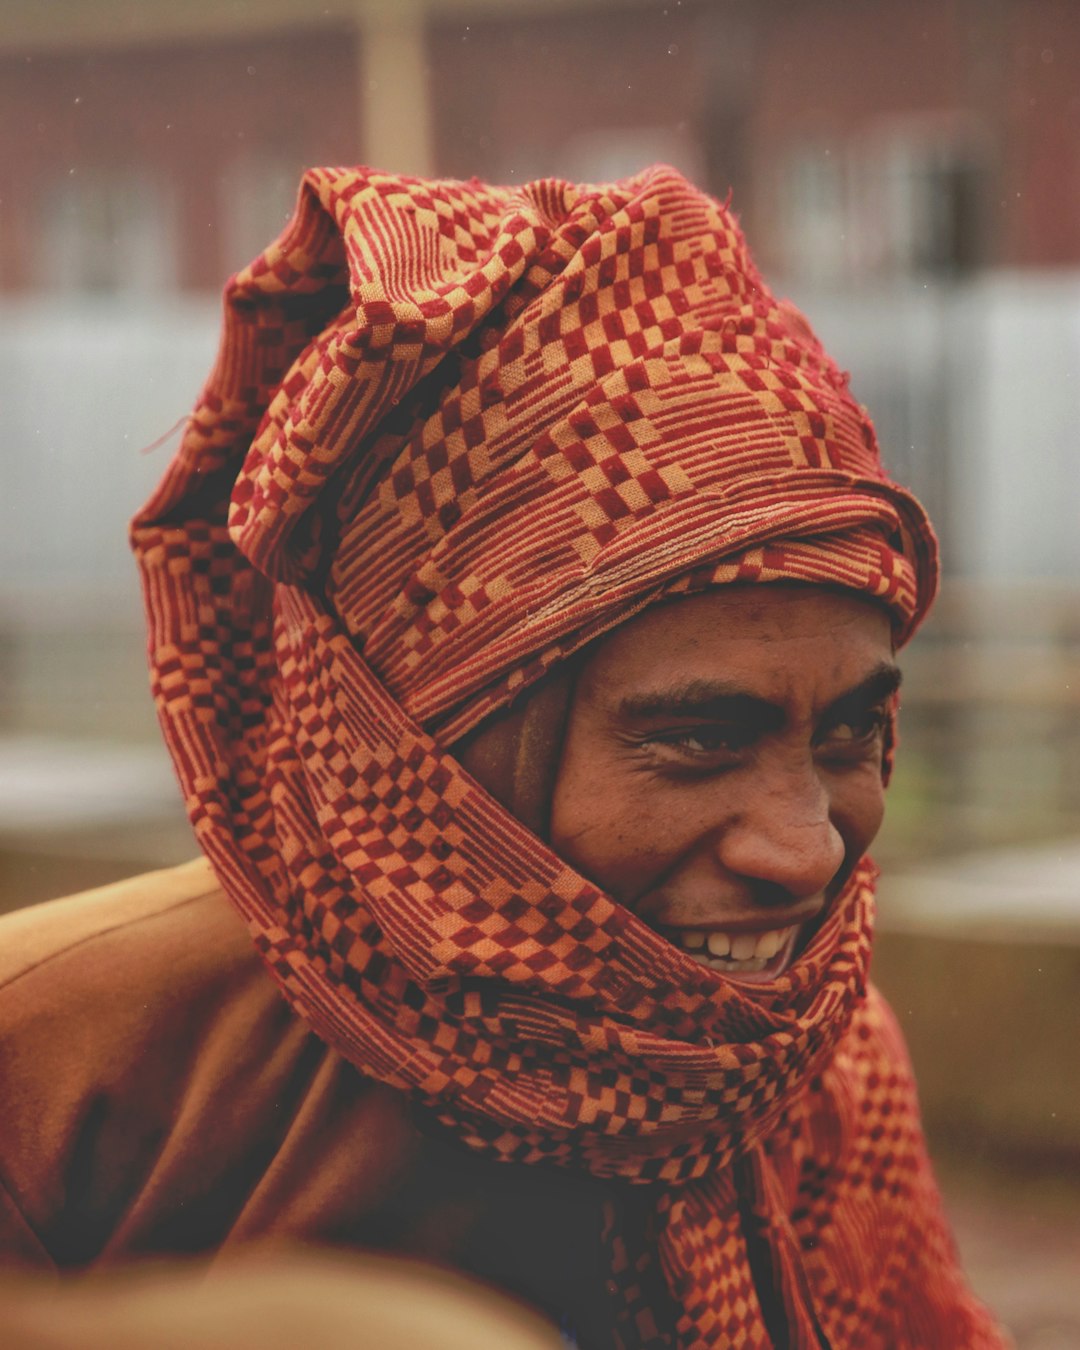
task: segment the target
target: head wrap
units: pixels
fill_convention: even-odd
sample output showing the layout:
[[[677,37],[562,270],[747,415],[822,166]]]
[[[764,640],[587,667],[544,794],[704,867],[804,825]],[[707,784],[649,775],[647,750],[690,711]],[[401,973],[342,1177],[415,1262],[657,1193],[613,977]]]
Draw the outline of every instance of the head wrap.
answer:
[[[884,476],[870,423],[800,315],[767,292],[729,212],[667,168],[593,187],[547,180],[508,189],[332,168],[306,174],[295,216],[279,240],[228,284],[221,352],[162,485],[132,526],[148,607],[154,697],[198,838],[290,1003],[363,1072],[410,1093],[467,1145],[495,1158],[567,1166],[658,1188],[656,1247],[635,1257],[613,1230],[613,1265],[627,1289],[624,1344],[764,1344],[766,1319],[748,1272],[767,1262],[793,1345],[814,1344],[820,1328],[786,1229],[752,1237],[739,1205],[749,1196],[778,1225],[763,1145],[790,1127],[794,1100],[830,1056],[863,1005],[871,926],[872,868],[862,862],[803,955],[783,977],[750,993],[697,964],[575,872],[463,770],[448,748],[598,635],[656,600],[730,582],[804,581],[849,588],[886,605],[902,642],[923,616],[936,584],[935,540],[918,503]],[[727,1341],[713,1336],[735,1297],[741,1332]],[[658,1312],[657,1270],[676,1311]]]

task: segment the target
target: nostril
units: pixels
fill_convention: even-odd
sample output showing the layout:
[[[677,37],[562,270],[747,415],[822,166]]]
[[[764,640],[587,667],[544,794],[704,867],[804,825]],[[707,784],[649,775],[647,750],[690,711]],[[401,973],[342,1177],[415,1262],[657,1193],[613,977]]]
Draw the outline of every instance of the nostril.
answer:
[[[790,907],[797,903],[800,897],[792,892],[786,887],[778,883],[760,879],[754,879],[751,883],[751,895],[755,905],[764,908],[777,908]]]

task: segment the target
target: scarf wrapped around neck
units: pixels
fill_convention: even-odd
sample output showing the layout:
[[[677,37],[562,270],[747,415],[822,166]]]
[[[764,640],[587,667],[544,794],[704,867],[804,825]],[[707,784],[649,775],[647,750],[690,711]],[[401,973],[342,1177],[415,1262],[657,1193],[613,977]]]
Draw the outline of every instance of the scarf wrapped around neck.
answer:
[[[926,611],[937,581],[934,538],[920,506],[883,474],[871,425],[799,313],[769,295],[730,214],[670,169],[656,168],[621,183],[587,187],[549,179],[509,189],[333,168],[306,174],[295,216],[279,240],[228,284],[221,353],[161,486],[132,526],[148,609],[154,698],[198,839],[290,1004],[363,1073],[410,1094],[467,1146],[500,1160],[564,1166],[654,1189],[651,1239],[635,1248],[613,1220],[608,1242],[626,1313],[613,1334],[622,1346],[891,1346],[881,1314],[908,1296],[904,1250],[887,1257],[869,1294],[828,1229],[877,1223],[889,1242],[949,1245],[926,1172],[903,1051],[882,1067],[891,1078],[861,1102],[821,1084],[841,1045],[881,1042],[884,1013],[867,995],[874,870],[862,861],[802,955],[782,977],[749,991],[698,964],[572,869],[465,769],[449,748],[530,693],[590,640],[658,600],[732,582],[803,581],[852,589],[888,607],[901,643]],[[827,1148],[822,1129],[857,1136],[883,1124],[896,1136],[860,1182],[837,1173],[793,1214],[790,1160]],[[955,1290],[922,1303],[955,1310],[944,1330],[925,1313],[920,1346],[996,1345],[958,1332]],[[869,1220],[870,1187],[893,1205]]]

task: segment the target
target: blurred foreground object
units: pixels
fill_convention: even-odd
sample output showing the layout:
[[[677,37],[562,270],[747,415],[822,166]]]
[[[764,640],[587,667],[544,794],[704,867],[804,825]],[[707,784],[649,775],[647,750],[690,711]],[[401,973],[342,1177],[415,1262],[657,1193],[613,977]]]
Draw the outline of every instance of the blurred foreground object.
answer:
[[[353,1348],[414,1347],[418,1350],[542,1350],[560,1345],[559,1334],[521,1307],[482,1286],[434,1267],[375,1255],[359,1258],[303,1252],[244,1260],[209,1272],[180,1266],[150,1266],[62,1286],[37,1278],[22,1284],[10,1278],[0,1285],[0,1340],[8,1350],[218,1350],[290,1350],[294,1347]]]

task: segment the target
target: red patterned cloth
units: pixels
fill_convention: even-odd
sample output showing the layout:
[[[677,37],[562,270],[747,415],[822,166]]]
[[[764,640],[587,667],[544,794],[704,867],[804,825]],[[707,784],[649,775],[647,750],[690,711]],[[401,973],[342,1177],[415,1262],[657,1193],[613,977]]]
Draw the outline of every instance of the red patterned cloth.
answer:
[[[934,537],[918,504],[883,475],[871,425],[800,315],[769,295],[727,210],[661,167],[598,188],[548,180],[513,188],[408,179],[364,170],[314,170],[305,177],[297,213],[281,238],[228,285],[222,350],[173,464],[132,529],[147,601],[155,699],[198,837],[290,1003],[363,1072],[414,1095],[468,1146],[496,1158],[569,1167],[654,1188],[656,1210],[640,1250],[612,1226],[612,1267],[626,1294],[620,1345],[982,1347],[999,1341],[958,1277],[925,1158],[909,1074],[886,1011],[867,991],[874,871],[863,862],[804,953],[782,978],[748,992],[701,966],[572,870],[473,781],[446,748],[588,641],[659,598],[734,581],[802,580],[851,588],[887,604],[902,642],[924,614],[937,582]]]

